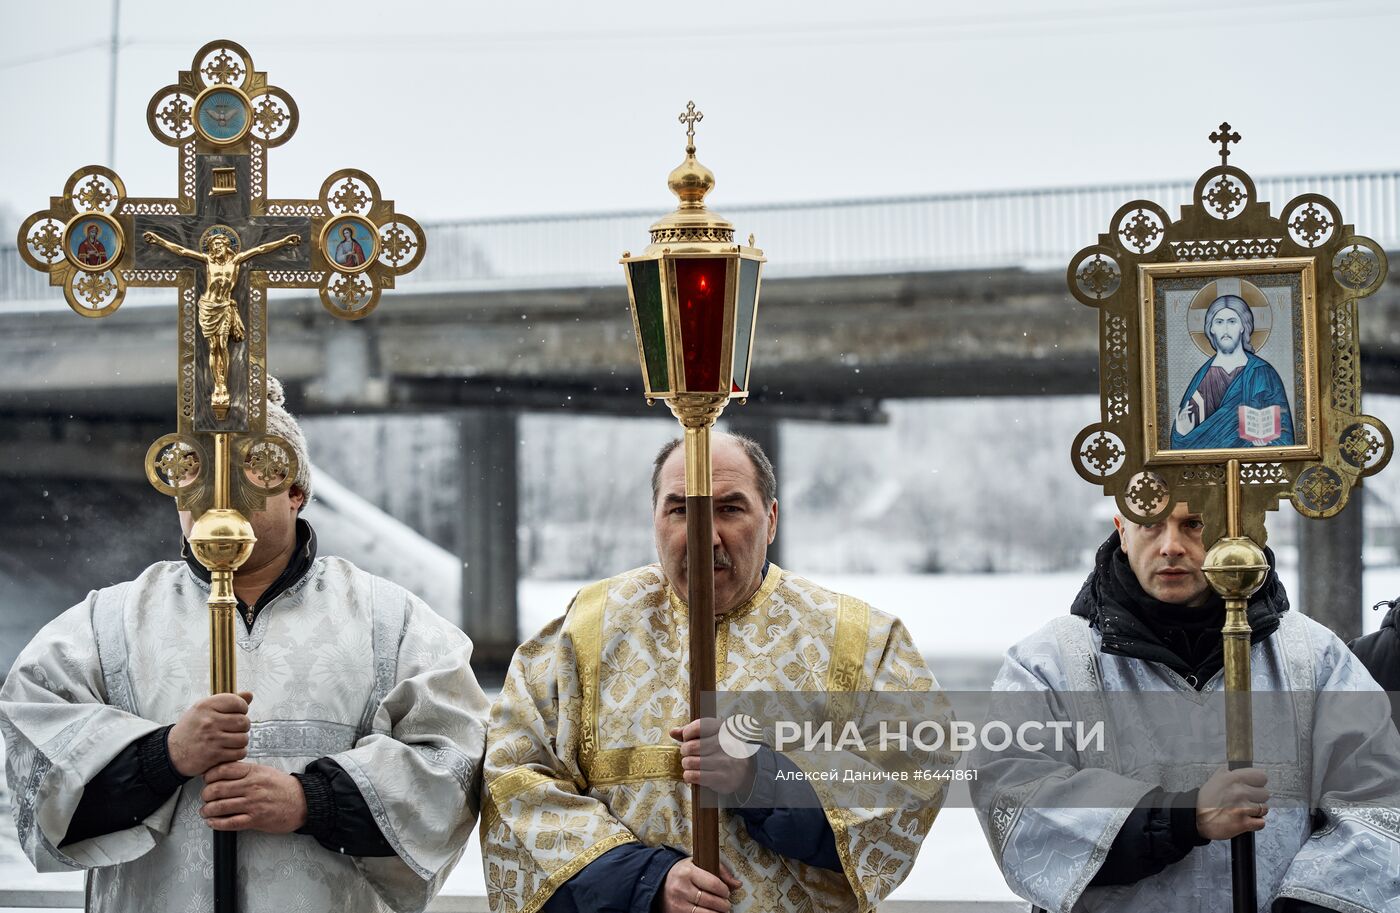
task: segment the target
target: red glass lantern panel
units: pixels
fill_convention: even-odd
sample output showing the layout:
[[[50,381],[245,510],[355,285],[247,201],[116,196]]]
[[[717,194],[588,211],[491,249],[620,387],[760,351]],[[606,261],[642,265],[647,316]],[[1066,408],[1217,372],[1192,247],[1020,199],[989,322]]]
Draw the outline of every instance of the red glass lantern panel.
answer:
[[[678,299],[677,306],[679,316],[685,389],[697,392],[730,392],[721,386],[726,296],[727,258],[682,258],[675,261]]]

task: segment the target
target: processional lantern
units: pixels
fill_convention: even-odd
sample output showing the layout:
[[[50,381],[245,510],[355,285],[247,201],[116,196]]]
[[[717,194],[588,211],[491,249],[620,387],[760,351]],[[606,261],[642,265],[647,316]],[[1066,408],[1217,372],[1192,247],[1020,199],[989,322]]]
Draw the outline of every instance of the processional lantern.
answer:
[[[704,118],[691,102],[679,120],[687,125],[686,160],[669,175],[668,185],[680,201],[678,208],[650,227],[651,243],[640,256],[623,255],[647,401],[667,400],[674,412],[680,402],[718,401],[720,410],[730,397],[746,399],[763,255],[756,247],[734,244],[734,225],[706,208],[704,198],[716,184],[713,173],[695,158],[694,125]]]
[[[679,200],[678,208],[650,227],[651,243],[640,256],[622,255],[647,402],[664,400],[684,429],[687,556],[711,556],[713,533],[711,429],[731,398],[747,399],[763,257],[750,234],[747,246],[734,243],[734,226],[705,207],[704,198],[716,184],[713,173],[695,158],[694,127],[704,117],[691,101],[678,120],[687,127],[686,159],[669,175],[668,184]],[[700,716],[705,697],[715,691],[716,671],[713,561],[688,560],[690,704],[693,718]],[[692,854],[698,866],[719,875],[719,838],[717,797],[696,785],[692,791]]]
[[[1315,192],[1294,197],[1275,216],[1247,173],[1227,162],[1240,135],[1224,122],[1208,139],[1219,146],[1221,163],[1203,172],[1176,220],[1151,200],[1129,201],[1114,214],[1108,231],[1073,257],[1066,276],[1074,298],[1099,311],[1101,420],[1080,431],[1070,454],[1078,474],[1116,498],[1122,516],[1141,525],[1159,521],[1184,502],[1205,522],[1205,576],[1226,604],[1223,643],[1228,761],[1232,770],[1253,764],[1248,602],[1267,578],[1264,516],[1286,499],[1309,518],[1329,518],[1341,511],[1364,478],[1382,470],[1393,452],[1390,432],[1380,420],[1362,413],[1357,301],[1380,288],[1387,274],[1387,256],[1378,242],[1355,233],[1333,201]],[[1233,909],[1256,910],[1252,832],[1232,840]]]
[[[89,165],[73,173],[61,194],[22,223],[18,237],[19,253],[31,267],[48,273],[50,285],[61,287],[69,307],[86,318],[114,315],[130,287],[174,287],[177,295],[177,431],[154,441],[146,457],[146,474],[152,485],[196,517],[190,537],[193,554],[210,572],[210,660],[212,693],[236,692],[234,575],[256,544],[247,513],[265,508],[265,498],[287,491],[298,472],[295,453],[288,441],[267,432],[268,288],[317,288],[323,306],[338,317],[357,321],[373,312],[382,291],[419,264],[427,246],[421,226],[396,210],[368,174],[350,168],[331,173],[314,199],[268,198],[268,150],[291,139],[300,118],[294,99],[256,70],[245,48],[220,39],[203,46],[177,81],[155,92],[147,108],[147,124],[157,140],[178,150],[177,197],[130,197],[115,170]],[[236,833],[214,833],[214,909],[220,913],[236,910]]]

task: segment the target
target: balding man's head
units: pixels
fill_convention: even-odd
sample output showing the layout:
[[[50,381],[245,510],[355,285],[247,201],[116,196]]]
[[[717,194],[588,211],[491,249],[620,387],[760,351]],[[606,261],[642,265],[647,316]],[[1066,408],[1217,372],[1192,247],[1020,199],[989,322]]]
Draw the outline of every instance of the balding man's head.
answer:
[[[774,467],[759,443],[746,435],[727,432],[718,432],[712,435],[712,447],[719,447],[722,439],[737,443],[753,465],[755,482],[764,506],[771,503],[777,499],[777,485]],[[676,438],[666,443],[659,451],[654,460],[651,484],[654,507],[657,502],[660,491],[660,482],[663,468],[673,454],[681,450],[683,438]],[[683,460],[683,452],[676,458]]]
[[[716,434],[712,440],[713,516],[712,557],[715,574],[715,610],[718,615],[732,610],[752,596],[762,582],[762,570],[767,558],[767,548],[776,534],[778,510],[775,479],[771,463],[756,442],[738,435]],[[678,595],[688,599],[689,568],[684,449],[674,440],[657,453],[653,474],[654,528],[658,553],[666,579]]]

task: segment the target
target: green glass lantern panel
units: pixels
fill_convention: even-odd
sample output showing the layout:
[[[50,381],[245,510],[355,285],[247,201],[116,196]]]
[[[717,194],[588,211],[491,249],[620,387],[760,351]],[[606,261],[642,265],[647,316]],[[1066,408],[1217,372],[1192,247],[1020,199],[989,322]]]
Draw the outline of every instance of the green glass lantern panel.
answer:
[[[733,356],[732,392],[742,392],[748,390],[748,373],[750,362],[755,312],[757,307],[760,261],[740,258],[738,265],[738,289]]]
[[[726,301],[726,279],[728,258],[681,258],[675,262],[685,390],[695,392],[729,392],[721,383]]]
[[[658,260],[640,260],[628,264],[640,342],[650,392],[665,393],[671,390],[667,366],[667,344],[663,311],[663,300],[659,264]]]

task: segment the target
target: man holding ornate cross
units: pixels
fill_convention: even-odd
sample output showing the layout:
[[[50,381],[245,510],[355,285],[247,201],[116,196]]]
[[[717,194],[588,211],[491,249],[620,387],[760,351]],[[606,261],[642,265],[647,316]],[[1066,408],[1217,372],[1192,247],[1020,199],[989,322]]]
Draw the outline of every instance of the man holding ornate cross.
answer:
[[[459,857],[477,816],[487,702],[470,669],[471,641],[406,590],[316,550],[315,534],[299,514],[312,495],[312,472],[300,428],[285,408],[282,389],[267,371],[268,288],[318,288],[323,305],[337,316],[358,320],[423,256],[424,236],[364,172],[332,173],[315,199],[269,199],[267,153],[296,129],[296,105],[232,42],[218,40],[197,51],[192,67],[151,99],[147,122],[158,139],[179,149],[180,194],[173,199],[129,197],[115,171],[88,165],[20,229],[21,251],[83,317],[112,316],[130,286],[174,287],[178,330],[177,431],[158,438],[146,453],[146,478],[176,502],[187,541],[181,559],[153,564],[131,581],[98,590],[47,626],[22,653],[0,692],[0,720],[22,847],[38,870],[88,870],[89,910],[160,913],[315,910],[370,912],[423,910]],[[326,245],[344,229],[363,241],[356,263],[331,262]],[[100,262],[75,239],[95,234],[111,239]]]
[[[1070,449],[1077,472],[1116,500],[1115,528],[1069,611],[1011,647],[994,684],[994,716],[1098,726],[1102,737],[1078,744],[975,751],[973,799],[993,853],[1011,889],[1041,910],[1064,912],[1400,913],[1400,741],[1384,692],[1335,634],[1291,607],[1265,543],[1265,515],[1287,499],[1307,518],[1333,517],[1390,458],[1391,434],[1377,418],[1360,413],[1358,300],[1380,288],[1386,276],[1386,252],[1345,222],[1335,203],[1305,192],[1275,211],[1246,172],[1228,164],[1229,146],[1242,138],[1225,123],[1209,138],[1220,145],[1221,164],[1204,171],[1177,220],[1151,200],[1125,202],[1096,243],[1077,252],[1066,275],[1074,298],[1100,312],[1100,420],[1082,430]],[[1255,354],[1266,334],[1253,318],[1267,313],[1280,355],[1267,364]],[[1204,368],[1184,341],[1197,336],[1216,353]]]
[[[300,428],[283,406],[274,380],[268,423],[294,449],[298,470],[290,487],[249,516],[258,542],[233,581],[238,600],[241,692],[193,699],[205,669],[204,616],[210,576],[185,545],[179,559],[156,563],[132,581],[100,589],[45,627],[21,653],[0,694],[0,730],[5,738],[23,848],[39,870],[92,869],[93,910],[184,912],[207,902],[211,874],[206,854],[210,832],[240,833],[241,907],[244,911],[330,910],[371,913],[422,908],[456,861],[476,820],[487,701],[470,668],[471,642],[410,592],[334,556],[319,554],[315,532],[300,514],[312,495],[313,479]],[[186,512],[179,518],[188,537],[193,520]]]

